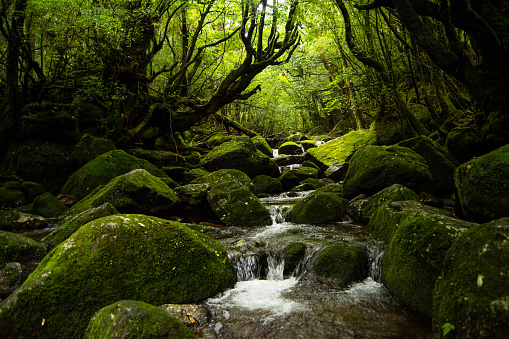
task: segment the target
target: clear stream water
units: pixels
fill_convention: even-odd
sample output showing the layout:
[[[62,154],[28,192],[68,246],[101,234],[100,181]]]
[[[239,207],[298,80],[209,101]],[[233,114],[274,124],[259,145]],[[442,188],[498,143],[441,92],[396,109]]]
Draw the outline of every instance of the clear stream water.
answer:
[[[210,323],[216,338],[276,338],[280,339],[311,338],[432,338],[430,320],[404,308],[392,297],[378,280],[380,269],[380,259],[383,254],[382,247],[367,234],[365,227],[346,222],[320,226],[292,224],[284,221],[284,215],[296,201],[310,192],[297,194],[289,193],[261,200],[273,214],[273,224],[265,227],[245,228],[236,228],[218,238],[229,251],[230,258],[236,267],[239,280],[234,288],[208,300],[206,304],[211,313]],[[345,288],[339,288],[334,283],[317,278],[312,271],[312,264],[323,248],[335,242],[351,242],[366,246],[370,253],[370,276]],[[284,263],[283,257],[284,249],[290,242],[300,242],[306,245],[306,254],[294,273],[285,277],[283,273]]]

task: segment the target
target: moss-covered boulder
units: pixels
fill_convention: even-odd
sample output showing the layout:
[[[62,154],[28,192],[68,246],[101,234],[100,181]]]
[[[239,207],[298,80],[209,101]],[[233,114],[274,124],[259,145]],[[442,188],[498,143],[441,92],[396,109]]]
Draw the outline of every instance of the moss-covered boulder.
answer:
[[[244,226],[260,226],[272,224],[272,219],[268,210],[260,201],[246,186],[239,182],[234,180],[234,181],[222,183],[211,188],[207,196],[210,205],[221,221],[227,225]]]
[[[456,195],[458,206],[457,212],[461,212],[466,218],[476,221],[484,222],[502,217],[509,216],[509,144],[496,150],[465,163],[458,167],[455,173],[455,179]]]
[[[348,208],[348,214],[352,217],[354,221],[365,223],[368,223],[373,213],[380,207],[385,204],[388,204],[395,201],[405,201],[410,200],[419,201],[420,197],[413,191],[399,184],[395,184],[389,187],[388,187],[368,198],[351,201]]]
[[[22,235],[4,231],[0,231],[0,267],[2,267],[9,262],[22,262],[30,260],[41,260],[46,254],[46,247],[42,244]]]
[[[9,231],[16,231],[32,229],[39,229],[47,227],[48,223],[44,217],[27,213],[20,212],[16,210],[6,210],[4,211],[0,211],[0,230]]]
[[[441,269],[445,254],[462,232],[476,225],[450,216],[442,210],[421,204],[415,201],[401,201],[391,203],[376,210],[368,225],[368,230],[374,237],[383,241],[387,246],[382,261],[382,282],[391,293],[402,302],[416,310],[431,317],[433,298],[433,290]]]
[[[346,214],[348,204],[348,200],[344,199],[333,193],[317,193],[309,196],[297,202],[288,215],[288,220],[295,223],[304,224],[314,224],[327,223],[337,221],[342,221]]]
[[[326,184],[323,180],[312,178],[308,178],[301,181],[301,185],[308,185],[311,187],[310,190],[315,190],[320,188],[326,186]]]
[[[179,200],[174,191],[165,183],[159,178],[154,176],[143,169],[137,169],[127,173],[116,177],[103,187],[98,188],[67,211],[62,216],[66,218],[82,212],[88,209],[98,207],[106,203],[110,203],[121,213],[139,213],[153,215],[163,216],[170,212],[173,205]]]
[[[220,169],[236,169],[245,173],[252,178],[258,175],[263,174],[275,177],[279,175],[279,168],[275,162],[268,156],[259,151],[249,137],[236,137],[230,141],[222,144],[216,147],[203,157],[200,162],[207,171],[216,171]]]
[[[405,140],[399,143],[398,146],[410,148],[423,157],[427,163],[433,178],[434,192],[440,194],[446,194],[450,196],[454,189],[454,172],[457,166],[457,164],[446,150],[426,136],[419,136],[414,138]]]
[[[13,208],[21,206],[26,205],[28,202],[24,193],[20,190],[14,190],[4,187],[0,187],[0,210]]]
[[[287,141],[280,145],[278,149],[279,154],[291,155],[294,154],[302,153],[302,148],[298,143],[291,141]]]
[[[211,187],[227,182],[236,181],[240,183],[252,191],[254,190],[254,187],[252,181],[248,175],[243,172],[239,170],[233,169],[220,169],[204,176],[202,176],[191,181],[191,184],[207,184]]]
[[[332,193],[340,197],[343,197],[343,185],[341,184],[330,184],[319,188],[314,192],[311,193],[311,195],[328,192],[328,193]]]
[[[173,152],[160,150],[129,149],[125,152],[140,159],[143,159],[148,161],[152,164],[159,168],[166,167],[181,167],[185,165],[185,158],[181,155]]]
[[[191,183],[196,179],[206,175],[210,174],[210,172],[203,168],[197,167],[199,168],[193,168],[188,170],[184,172],[183,176],[182,181],[183,184],[187,184]]]
[[[251,138],[256,148],[264,154],[270,157],[273,157],[273,153],[272,149],[267,142],[262,136],[258,135],[256,136]]]
[[[481,155],[483,151],[482,141],[477,131],[470,127],[456,127],[449,132],[446,139],[446,145],[447,149],[451,155],[457,162],[461,163],[465,162],[474,157]]]
[[[108,202],[97,207],[88,209],[82,212],[72,216],[63,224],[54,231],[49,234],[42,239],[42,242],[52,249],[66,240],[82,226],[96,219],[110,215],[119,214],[113,205]]]
[[[343,181],[346,175],[346,174],[348,167],[348,163],[344,163],[336,162],[332,164],[323,172],[323,177],[328,178],[336,182]]]
[[[263,194],[277,194],[283,192],[283,187],[281,182],[276,178],[271,177],[266,175],[260,175],[253,178],[252,181],[254,188],[253,190],[256,195]]]
[[[306,151],[312,148],[317,147],[317,142],[314,140],[301,140],[297,143]]]
[[[285,247],[284,254],[283,259],[284,257],[284,268],[283,273],[286,278],[297,272],[295,271],[299,268],[299,264],[303,261],[306,251],[306,244],[299,242],[293,242]]]
[[[293,173],[290,171],[286,171],[279,176],[278,179],[281,183],[284,190],[289,190],[296,186],[300,184],[299,178]]]
[[[337,162],[343,163],[347,162],[347,159],[356,151],[363,146],[368,145],[376,144],[377,140],[377,137],[375,132],[368,130],[361,130],[357,131],[353,131],[348,133],[343,136],[319,146],[308,150],[308,154],[311,156],[324,167],[327,167]]]
[[[295,168],[289,171],[292,173],[297,177],[299,181],[302,181],[306,179],[311,178],[315,179],[318,178],[319,172],[316,168],[310,167],[304,167],[300,166]]]
[[[144,169],[153,175],[159,177],[168,177],[164,172],[145,160],[134,157],[121,150],[113,150],[99,156],[86,164],[70,176],[62,189],[60,194],[72,196],[79,200],[83,198],[98,186],[107,184],[109,181],[118,176],[129,172],[135,169]]]
[[[82,336],[92,315],[100,309],[119,300],[138,300],[153,304],[176,303],[190,303],[202,301],[234,285],[236,280],[236,274],[223,246],[215,240],[191,230],[180,223],[142,215],[116,215],[97,219],[83,226],[66,241],[52,250],[43,260],[25,283],[0,305],[0,328],[12,337],[60,338],[74,338]]]
[[[21,264],[17,262],[8,262],[0,271],[0,297],[1,299],[5,298],[9,295],[15,290],[22,284],[23,274],[23,270]]]
[[[213,211],[207,199],[207,195],[211,187],[209,183],[204,183],[200,184],[190,184],[178,187],[174,190],[180,200],[173,206],[172,210],[174,214],[180,216],[184,222],[201,222],[205,221],[212,222],[221,222],[217,216]]]
[[[433,330],[436,337],[444,337],[442,326],[449,328],[454,327],[445,337],[450,338],[506,338],[509,332],[509,284],[508,280],[509,260],[509,218],[503,218],[491,222],[473,227],[464,232],[454,243],[447,253],[443,266],[442,272],[437,282],[434,295]]]
[[[368,269],[369,271],[367,249],[358,245],[338,244],[334,244],[324,249],[317,259],[313,266],[316,275],[320,278],[332,279],[340,286],[345,286],[353,282],[362,280],[368,277]]]
[[[144,302],[131,300],[122,300],[102,308],[93,316],[86,330],[84,337],[86,339],[121,338],[145,338],[149,339],[164,338],[197,338],[186,326],[177,319],[161,308]]]
[[[53,218],[58,216],[67,210],[67,206],[56,197],[47,191],[46,193],[40,195],[35,198],[33,202],[33,208],[32,206],[33,213],[42,216],[46,218]]]
[[[35,182],[27,181],[26,181],[22,183],[21,188],[22,190],[25,194],[27,198],[27,201],[32,202],[35,198],[36,197],[46,192],[45,188],[40,184]]]
[[[305,140],[307,139],[301,132],[297,132],[297,133],[292,134],[288,136],[282,141],[283,143],[288,142],[296,142],[301,140]]]
[[[351,159],[347,173],[344,182],[344,196],[349,199],[361,194],[373,195],[383,189],[397,183],[418,192],[432,190],[433,186],[433,180],[426,161],[419,155],[409,148],[397,146],[378,146],[368,145],[356,152]]]
[[[89,134],[85,134],[81,139],[74,147],[70,155],[69,160],[70,167],[76,170],[81,167],[98,156],[105,153],[116,149],[114,142],[112,140],[104,138],[98,138],[93,136]]]

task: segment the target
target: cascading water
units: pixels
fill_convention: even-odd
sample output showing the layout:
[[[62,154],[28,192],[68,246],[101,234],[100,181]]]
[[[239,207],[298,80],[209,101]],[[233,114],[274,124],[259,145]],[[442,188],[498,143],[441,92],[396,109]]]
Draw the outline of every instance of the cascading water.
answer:
[[[337,223],[323,226],[294,224],[284,221],[284,217],[294,203],[309,193],[289,193],[275,197],[261,199],[273,215],[273,225],[251,229],[242,234],[242,239],[222,240],[229,251],[230,259],[237,269],[238,282],[234,288],[217,297],[208,300],[207,305],[211,313],[211,325],[214,329],[215,338],[282,338],[431,338],[429,319],[424,319],[403,309],[379,282],[380,263],[383,252],[383,246],[369,237],[365,227],[347,223]],[[334,243],[347,241],[365,245],[370,251],[370,277],[347,287],[342,288],[316,278],[313,272],[313,264],[323,248]],[[288,245],[296,242],[304,244],[306,249],[292,273],[285,272],[285,250]]]

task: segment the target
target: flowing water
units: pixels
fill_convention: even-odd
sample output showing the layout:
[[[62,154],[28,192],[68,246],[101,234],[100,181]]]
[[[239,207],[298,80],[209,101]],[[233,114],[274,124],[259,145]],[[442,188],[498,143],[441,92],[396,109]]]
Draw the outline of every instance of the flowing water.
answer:
[[[294,203],[310,192],[298,193],[289,193],[261,200],[273,214],[273,224],[269,226],[245,229],[238,228],[219,239],[229,251],[230,259],[237,269],[238,281],[234,288],[214,298],[209,299],[206,303],[211,313],[210,325],[214,328],[215,338],[315,338],[432,338],[430,320],[420,316],[398,304],[379,281],[383,251],[381,244],[370,238],[363,226],[346,222],[327,225],[302,225],[285,222],[284,217]],[[370,255],[370,277],[341,289],[333,282],[318,278],[313,274],[312,265],[325,246],[339,242],[357,243],[367,247]],[[284,250],[287,245],[294,242],[306,244],[306,253],[294,272],[284,272]]]

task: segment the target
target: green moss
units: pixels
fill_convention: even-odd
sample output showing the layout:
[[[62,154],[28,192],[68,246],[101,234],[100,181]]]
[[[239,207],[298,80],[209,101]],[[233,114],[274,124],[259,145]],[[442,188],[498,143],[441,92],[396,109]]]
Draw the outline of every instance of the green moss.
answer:
[[[350,132],[341,137],[315,148],[309,149],[308,152],[316,161],[327,167],[336,162],[345,163],[350,156],[361,147],[367,145],[376,144],[377,140],[376,133],[369,130],[359,130]]]
[[[320,193],[311,195],[297,202],[289,213],[288,218],[290,222],[306,224],[309,223],[314,224],[327,223],[335,221],[341,221],[345,215],[348,204],[348,201],[332,193]]]
[[[509,287],[507,277],[509,270],[509,218],[503,218],[489,223],[473,227],[463,233],[455,242],[446,255],[441,275],[437,282],[434,297],[433,329],[436,337],[442,337],[441,330],[442,324],[451,323],[455,328],[446,338],[505,338],[509,332]]]
[[[4,231],[0,231],[0,267],[2,267],[9,262],[22,262],[30,260],[41,260],[46,254],[46,250],[45,246],[31,239],[18,234],[8,232]]]
[[[26,213],[20,212],[14,209],[9,209],[11,210],[0,211],[0,230],[15,231],[31,229],[38,229],[43,228],[48,226],[46,219],[40,216]]]
[[[316,142],[315,140],[302,140],[298,142],[302,147],[306,151],[312,148],[317,147]]]
[[[96,158],[98,156],[105,153],[116,149],[115,145],[113,141],[109,139],[103,138],[97,138],[89,134],[85,134],[81,139],[74,147],[71,154],[70,153],[69,161],[74,169],[77,169]]]
[[[283,189],[281,182],[276,178],[271,177],[266,175],[259,175],[252,179],[252,182],[254,186],[254,193],[258,195],[262,193],[273,194],[282,193]]]
[[[68,209],[66,205],[60,201],[60,200],[50,193],[46,192],[36,197],[33,202],[33,207],[32,207],[34,214],[40,215],[47,218],[53,218],[58,216],[63,213]]]
[[[306,249],[305,244],[299,242],[290,243],[285,249],[284,256],[284,276],[289,276],[297,269],[299,264],[303,259],[305,255]]]
[[[447,135],[446,142],[446,146],[449,152],[454,159],[460,163],[465,162],[474,157],[482,154],[482,142],[480,137],[474,129],[470,127],[456,127]]]
[[[239,170],[233,169],[220,169],[204,176],[202,176],[191,181],[191,184],[207,184],[211,187],[227,182],[236,181],[242,184],[250,190],[253,191],[254,187],[252,182],[248,175],[243,172]]]
[[[341,286],[345,286],[353,282],[365,279],[368,274],[368,257],[366,248],[356,245],[336,244],[328,247],[320,254],[313,266],[317,276],[335,280]]]
[[[298,185],[299,185],[299,179],[294,173],[290,171],[286,171],[278,177],[278,179],[281,183],[283,187],[283,189],[288,190],[289,190]]]
[[[130,155],[121,150],[113,150],[99,156],[86,164],[70,176],[62,189],[60,193],[66,195],[74,196],[78,201],[83,198],[98,186],[107,184],[109,181],[118,176],[129,172],[135,169],[145,169],[153,175],[159,177],[168,177],[165,173],[147,161]]]
[[[180,167],[185,165],[185,159],[182,155],[178,154],[168,151],[156,150],[132,149],[126,151],[127,153],[138,158],[147,160],[154,165],[159,168],[166,167],[171,167],[173,166]]]
[[[34,198],[46,192],[45,191],[44,187],[40,184],[34,182],[26,181],[22,183],[22,191],[26,194],[28,201],[33,202]]]
[[[228,259],[227,252],[221,244],[205,235],[197,233],[179,223],[141,215],[117,215],[97,219],[83,226],[66,241],[51,251],[23,285],[0,305],[0,327],[14,337],[20,336],[46,338],[74,338],[82,335],[92,315],[101,308],[119,300],[129,299],[142,301],[153,304],[176,303],[193,303],[202,301],[234,285],[236,278],[235,270]],[[45,318],[45,325],[41,326],[41,320]]]
[[[298,167],[289,171],[294,174],[298,179],[300,181],[302,181],[306,179],[311,178],[315,179],[318,178],[319,171],[315,168],[311,167]]]
[[[281,146],[277,149],[280,155],[286,154],[287,155],[297,154],[302,152],[302,149],[300,145],[295,142],[291,141],[287,141],[280,145]]]
[[[3,187],[0,190],[0,210],[5,209],[13,208],[21,206],[26,205],[28,202],[23,192],[19,190],[13,190]]]
[[[177,319],[169,314],[161,308],[140,301],[122,300],[111,305],[104,307],[95,314],[88,325],[84,338],[89,339],[119,338],[197,338],[188,328]]]
[[[311,193],[312,194],[324,193],[326,192],[333,193],[341,197],[342,197],[343,191],[343,185],[341,184],[330,184],[317,189],[315,192]]]
[[[307,184],[311,185],[312,189],[316,189],[315,190],[320,188],[326,186],[326,183],[323,181],[319,179],[312,178],[308,178],[306,179],[301,181],[301,184]]]
[[[257,136],[251,138],[256,148],[264,154],[270,157],[274,156],[273,155],[272,149],[267,142],[262,136],[257,135]]]

